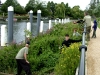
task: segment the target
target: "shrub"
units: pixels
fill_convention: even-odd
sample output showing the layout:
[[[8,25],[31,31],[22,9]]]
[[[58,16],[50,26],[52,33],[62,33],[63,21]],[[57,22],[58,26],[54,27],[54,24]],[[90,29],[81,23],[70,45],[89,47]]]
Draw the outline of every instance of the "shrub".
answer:
[[[75,43],[73,44],[69,47],[68,48],[64,47],[61,52],[59,60],[59,63],[56,64],[55,69],[55,75],[75,75],[76,70],[77,66],[78,68],[79,62],[80,53],[78,49],[80,44],[79,43],[77,44]]]

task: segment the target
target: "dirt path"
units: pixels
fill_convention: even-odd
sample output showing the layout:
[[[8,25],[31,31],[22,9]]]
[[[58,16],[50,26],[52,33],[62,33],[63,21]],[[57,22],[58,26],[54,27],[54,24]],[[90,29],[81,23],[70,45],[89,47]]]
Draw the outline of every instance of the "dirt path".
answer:
[[[97,37],[98,38],[92,38],[88,44],[87,57],[87,75],[100,75],[100,30],[98,27],[97,29],[97,33],[96,31]],[[92,31],[91,34],[92,36]]]

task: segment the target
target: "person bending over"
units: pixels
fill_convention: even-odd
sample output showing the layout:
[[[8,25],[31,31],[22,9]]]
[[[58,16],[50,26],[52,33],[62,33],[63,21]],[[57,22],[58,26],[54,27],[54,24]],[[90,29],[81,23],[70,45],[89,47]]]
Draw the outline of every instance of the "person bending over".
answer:
[[[81,42],[82,40],[83,39],[77,40],[70,39],[69,34],[67,34],[65,35],[65,39],[62,43],[62,47],[63,46],[69,47],[72,43],[78,42]]]
[[[21,75],[22,69],[26,72],[26,75],[32,75],[31,71],[30,70],[30,65],[27,59],[28,50],[29,44],[26,44],[25,47],[24,47],[21,49],[20,49],[15,58],[16,58],[17,66],[17,74],[15,75]]]

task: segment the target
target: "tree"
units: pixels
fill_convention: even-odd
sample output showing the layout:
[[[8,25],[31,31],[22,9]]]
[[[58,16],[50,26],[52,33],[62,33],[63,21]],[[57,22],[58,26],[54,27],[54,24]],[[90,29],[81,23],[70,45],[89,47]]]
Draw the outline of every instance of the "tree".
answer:
[[[51,7],[51,3],[50,0],[47,4],[47,10],[50,12],[48,13],[50,18],[52,17],[52,12]]]
[[[17,1],[18,0],[6,0],[6,2],[2,5],[1,10],[2,11],[6,13],[7,13],[7,10],[9,6],[13,6],[14,8],[14,13],[19,14],[25,14],[25,10],[23,8]]]
[[[60,19],[65,18],[65,7],[64,3],[60,3],[62,4],[57,4],[55,7],[55,18],[62,18]]]
[[[52,17],[54,17],[55,9],[55,3],[52,1],[51,0],[50,8],[52,12]]]
[[[30,10],[33,10],[34,15],[37,15],[37,10],[41,10],[42,14],[41,12],[42,16],[46,16],[44,17],[48,16],[49,12],[47,9],[47,7],[45,3],[43,2],[41,2],[37,0],[38,1],[32,0],[30,0],[27,4],[25,8],[25,9],[28,13]]]
[[[26,14],[26,12],[24,8],[25,7],[23,7],[19,5],[17,5],[15,9],[15,13],[18,14]]]
[[[66,3],[65,8],[66,10],[65,15],[68,16],[72,16],[71,12],[71,8],[69,7],[68,3]]]
[[[100,2],[95,8],[93,11],[93,14],[97,17],[99,17],[100,15]]]
[[[72,15],[73,18],[76,19],[81,18],[82,14],[83,16],[82,10],[80,10],[80,6],[74,6],[71,11]]]
[[[36,8],[35,5],[35,0],[29,0],[29,2],[27,3],[25,8],[26,12],[30,12],[28,11],[33,10]]]
[[[11,6],[15,7],[16,3],[15,5],[14,0],[6,0],[6,2],[2,5],[1,10],[1,11],[6,12],[7,12],[8,7]]]

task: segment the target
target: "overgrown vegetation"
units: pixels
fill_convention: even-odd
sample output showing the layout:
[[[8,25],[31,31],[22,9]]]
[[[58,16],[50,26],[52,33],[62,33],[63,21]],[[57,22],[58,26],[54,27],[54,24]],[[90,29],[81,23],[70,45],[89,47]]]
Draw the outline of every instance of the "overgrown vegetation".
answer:
[[[74,29],[77,29],[81,34],[82,28],[81,29],[80,25],[73,25],[72,23],[68,23],[66,24],[60,24],[56,25],[52,28],[45,33],[47,34],[42,34],[42,33],[38,36],[34,38],[31,39],[31,46],[30,44],[28,59],[31,65],[31,69],[34,75],[46,75],[52,73],[56,73],[56,75],[61,71],[63,71],[63,73],[61,75],[66,74],[70,69],[70,72],[74,72],[71,74],[68,73],[68,75],[74,75],[75,69],[77,68],[79,61],[79,55],[78,44],[75,44],[73,45],[69,48],[63,48],[62,50],[58,48],[61,47],[62,42],[64,39],[64,37],[66,33],[70,34],[70,37],[74,39],[79,39],[82,37],[73,37],[72,34]],[[16,71],[16,62],[15,57],[20,48],[22,48],[24,45],[25,44],[21,45],[17,45],[13,44],[13,45],[6,47],[2,48],[0,51],[0,71],[3,72],[10,73],[14,73],[15,75]],[[64,68],[60,66],[58,65],[60,64],[65,65],[65,68]],[[69,57],[70,59],[66,58]],[[64,73],[65,72],[66,70],[66,73]],[[60,67],[60,69],[58,68]]]
[[[55,75],[75,75],[76,69],[78,67],[79,63],[80,53],[78,49],[79,49],[80,43],[77,44],[75,43],[70,46],[71,47],[66,48],[66,47],[62,49],[61,54],[59,58],[59,63],[56,64],[55,71]]]

